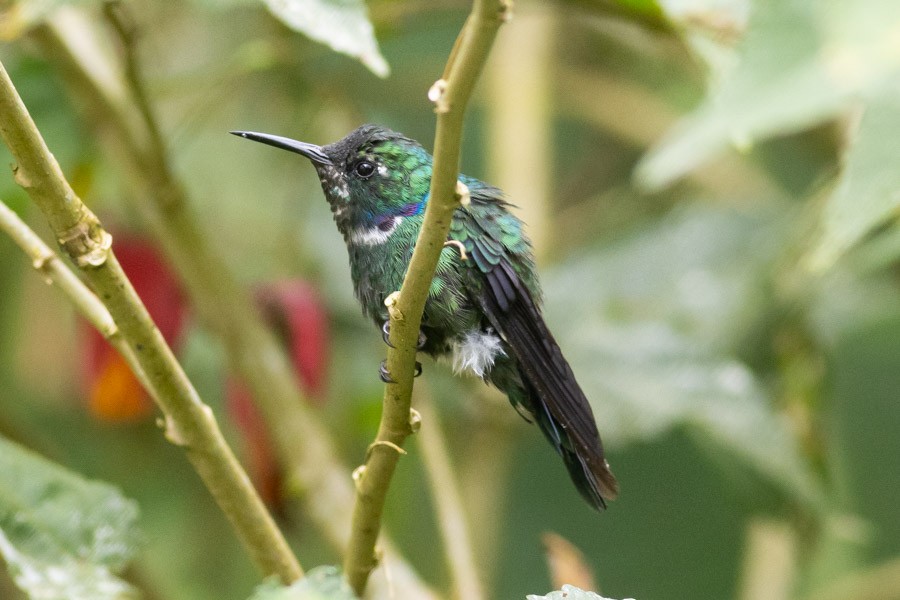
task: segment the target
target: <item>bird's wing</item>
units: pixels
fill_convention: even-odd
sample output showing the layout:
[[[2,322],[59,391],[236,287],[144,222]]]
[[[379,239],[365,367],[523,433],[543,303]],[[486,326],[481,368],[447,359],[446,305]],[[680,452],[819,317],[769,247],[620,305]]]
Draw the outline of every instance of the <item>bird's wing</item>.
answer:
[[[534,407],[538,421],[542,422],[540,411],[547,412],[543,427],[565,457],[571,473],[576,476],[569,459],[577,458],[587,484],[594,490],[583,490],[599,507],[603,505],[602,499],[616,498],[618,486],[604,458],[602,445],[589,403],[577,382],[571,369],[543,319],[535,296],[539,294],[529,246],[521,230],[521,222],[505,209],[504,203],[493,198],[489,199],[473,194],[472,205],[459,209],[451,227],[451,236],[461,241],[466,248],[472,272],[476,273],[481,285],[470,286],[478,302],[491,324],[506,342],[517,361],[522,374],[540,406]]]

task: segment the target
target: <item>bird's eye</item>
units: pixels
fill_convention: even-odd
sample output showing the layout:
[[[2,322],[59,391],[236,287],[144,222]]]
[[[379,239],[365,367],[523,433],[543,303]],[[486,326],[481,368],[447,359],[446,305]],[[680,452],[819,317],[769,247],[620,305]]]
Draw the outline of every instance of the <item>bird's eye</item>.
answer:
[[[368,161],[361,161],[355,165],[355,173],[361,177],[366,178],[372,175],[375,171],[375,165]]]

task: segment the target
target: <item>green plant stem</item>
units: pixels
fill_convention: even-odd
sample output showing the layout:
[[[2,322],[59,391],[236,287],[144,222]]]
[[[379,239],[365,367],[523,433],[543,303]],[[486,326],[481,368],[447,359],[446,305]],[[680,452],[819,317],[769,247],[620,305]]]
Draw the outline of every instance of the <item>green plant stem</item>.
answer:
[[[552,82],[557,66],[563,62],[555,56],[558,5],[531,3],[517,8],[515,26],[504,32],[493,50],[493,60],[484,77],[486,99],[484,103],[486,134],[485,148],[489,179],[510,198],[515,198],[519,216],[527,226],[526,230],[539,265],[548,257],[550,249],[555,248],[552,215],[554,147],[553,141]]]
[[[406,438],[413,432],[410,408],[417,340],[424,307],[439,256],[446,241],[453,213],[460,204],[457,189],[461,140],[465,109],[498,30],[511,7],[500,0],[475,0],[472,10],[459,36],[447,65],[442,84],[431,91],[442,90],[431,96],[436,105],[437,119],[430,197],[413,255],[399,294],[390,308],[390,340],[393,347],[388,349],[386,366],[395,383],[386,383],[381,420],[376,438],[370,448],[363,468],[358,470],[356,503],[354,507],[350,545],[344,561],[345,576],[357,594],[362,595],[370,573],[377,564],[376,546],[387,491]]]
[[[485,589],[491,589],[503,553],[500,547],[501,529],[505,526],[502,517],[505,513],[515,449],[516,425],[508,419],[509,401],[501,392],[486,386],[480,386],[476,395],[469,403],[470,407],[465,420],[472,428],[471,435],[467,438],[465,447],[456,461],[459,480],[466,482],[461,491],[463,504],[466,508],[466,515],[471,526],[470,535],[476,557],[480,580]]]
[[[248,293],[236,280],[222,257],[216,252],[191,211],[184,188],[171,169],[164,145],[151,142],[159,129],[145,91],[131,36],[123,39],[128,84],[141,107],[137,120],[117,91],[105,79],[95,76],[88,57],[97,53],[80,51],[84,37],[75,36],[83,22],[51,21],[35,28],[30,35],[59,69],[73,91],[90,109],[85,111],[98,131],[111,130],[111,140],[119,146],[113,154],[135,176],[145,194],[128,197],[164,250],[186,288],[201,322],[223,342],[230,367],[247,383],[273,435],[276,450],[287,471],[288,488],[303,500],[306,514],[321,530],[326,540],[343,554],[348,546],[354,493],[348,468],[339,461],[330,435],[303,397],[295,373],[282,348],[254,308]],[[402,558],[386,543],[385,560],[391,565],[391,585],[410,597],[426,600],[435,595]],[[61,11],[57,18],[69,16]]]
[[[60,245],[89,282],[112,316],[119,331],[134,354],[165,416],[167,439],[182,447],[252,557],[264,573],[277,575],[287,583],[302,576],[302,569],[224,439],[208,406],[203,403],[178,363],[122,269],[111,249],[111,237],[71,188],[34,124],[4,67],[0,63],[0,133],[16,161],[15,178],[45,215]]]
[[[149,98],[145,88],[136,47],[136,25],[128,9],[121,0],[105,0],[103,7],[105,16],[114,29],[122,44],[124,51],[124,59],[125,77],[134,97],[139,114],[147,133],[149,149],[148,156],[161,160],[165,164],[156,168],[169,172],[166,147]]]
[[[43,275],[47,284],[55,286],[63,292],[77,309],[127,361],[146,389],[151,389],[130,347],[121,335],[112,317],[104,305],[96,296],[63,262],[21,218],[4,203],[0,200],[0,229],[14,241],[31,261],[34,268]]]
[[[135,354],[121,334],[112,317],[104,305],[96,296],[31,229],[4,203],[0,200],[0,230],[4,231],[23,251],[31,260],[34,268],[43,275],[48,285],[54,285],[66,295],[76,308],[124,358],[143,387],[153,396],[157,391],[147,378]]]
[[[463,506],[458,484],[454,475],[446,440],[443,434],[440,419],[430,395],[417,393],[417,404],[421,419],[421,427],[418,440],[437,513],[439,526],[454,586],[454,597],[460,600],[479,600],[485,597],[469,534],[469,526]]]

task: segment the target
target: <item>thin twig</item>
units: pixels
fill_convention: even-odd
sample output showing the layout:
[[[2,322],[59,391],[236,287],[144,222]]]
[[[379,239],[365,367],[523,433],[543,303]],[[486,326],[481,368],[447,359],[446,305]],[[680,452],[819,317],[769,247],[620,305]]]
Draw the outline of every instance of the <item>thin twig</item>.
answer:
[[[43,275],[47,284],[56,286],[67,296],[79,312],[110,342],[122,339],[115,323],[104,305],[87,287],[59,258],[25,222],[1,200],[0,202],[0,229],[15,242],[32,262],[32,266]]]
[[[509,401],[499,390],[479,385],[479,390],[468,404],[468,408],[464,426],[473,426],[458,459],[458,476],[465,484],[461,491],[468,520],[472,524],[471,537],[479,568],[480,579],[485,589],[491,589],[503,553],[500,547],[501,530],[504,525],[502,515],[506,515],[507,495],[515,449],[515,438],[519,429],[508,419]]]
[[[436,107],[437,119],[430,197],[413,255],[399,294],[390,296],[390,343],[386,365],[395,383],[386,383],[381,421],[375,441],[388,441],[400,448],[411,433],[410,408],[417,340],[426,299],[440,253],[446,240],[453,214],[460,203],[456,193],[464,112],[476,80],[482,69],[498,29],[509,14],[510,4],[501,0],[475,0],[472,11],[461,31],[443,78],[444,83],[432,97]],[[345,575],[357,594],[362,595],[370,573],[377,564],[376,544],[387,490],[400,455],[379,445],[369,454],[357,483],[357,494],[353,517],[350,547],[344,562]]]
[[[303,397],[295,373],[282,348],[253,307],[248,292],[240,286],[222,257],[217,253],[190,209],[183,186],[170,168],[170,161],[164,156],[148,157],[147,127],[159,129],[152,109],[145,109],[140,120],[133,119],[126,106],[102,79],[93,76],[76,43],[77,24],[51,21],[34,29],[32,37],[63,74],[74,92],[89,106],[102,108],[85,113],[104,117],[91,122],[98,129],[110,128],[122,151],[113,153],[138,179],[147,196],[127,196],[158,240],[186,288],[201,322],[222,341],[231,368],[240,375],[252,392],[273,435],[278,456],[286,466],[289,489],[304,502],[307,515],[322,531],[326,540],[343,554],[348,546],[354,493],[348,469],[338,461],[331,435]],[[385,545],[385,561],[390,564],[393,584],[407,596],[427,600],[435,595],[390,545]],[[132,37],[122,41],[133,70],[141,72]],[[149,107],[144,85],[129,91]],[[68,15],[63,8],[56,18]]]
[[[565,62],[555,56],[557,31],[566,31],[557,24],[558,4],[530,3],[517,10],[515,26],[504,32],[493,51],[494,59],[484,77],[486,96],[484,105],[487,134],[486,146],[489,180],[503,190],[507,197],[515,199],[519,217],[527,224],[527,233],[539,264],[547,258],[549,250],[554,247],[551,213],[552,199],[553,132],[552,83],[557,66]]]
[[[132,350],[120,333],[112,317],[104,305],[96,296],[28,226],[4,202],[0,201],[0,229],[12,239],[32,262],[32,266],[43,275],[47,284],[56,286],[66,295],[76,308],[124,358],[149,394],[155,392],[146,377]]]
[[[209,407],[204,404],[181,368],[119,264],[111,248],[111,237],[71,188],[28,113],[5,69],[0,62],[0,133],[16,161],[15,178],[45,215],[60,245],[80,270],[104,303],[139,364],[152,393],[165,415],[167,439],[182,447],[256,563],[265,573],[277,575],[287,583],[302,576],[302,569],[223,437]]]
[[[137,27],[127,6],[120,0],[107,0],[103,6],[104,14],[116,32],[122,44],[125,64],[125,76],[132,92],[140,115],[149,137],[150,145],[150,156],[158,158],[167,158],[166,148],[147,93],[139,58],[137,52]],[[167,164],[164,168],[169,169]]]
[[[460,491],[452,467],[449,453],[437,411],[430,395],[417,393],[418,412],[422,417],[418,440],[437,513],[439,527],[443,540],[454,587],[454,597],[460,600],[479,600],[485,597],[474,555],[465,513],[463,509]]]

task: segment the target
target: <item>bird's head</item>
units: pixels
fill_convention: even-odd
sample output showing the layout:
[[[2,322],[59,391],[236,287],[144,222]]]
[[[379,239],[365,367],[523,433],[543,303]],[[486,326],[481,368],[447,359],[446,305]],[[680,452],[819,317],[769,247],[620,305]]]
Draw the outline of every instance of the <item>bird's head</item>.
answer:
[[[427,200],[432,172],[432,158],[419,143],[389,129],[374,125],[364,125],[337,142],[324,146],[320,146],[275,135],[234,130],[235,135],[301,154],[310,160],[315,168],[339,229],[349,243],[371,244],[385,241],[405,218],[422,214]]]

